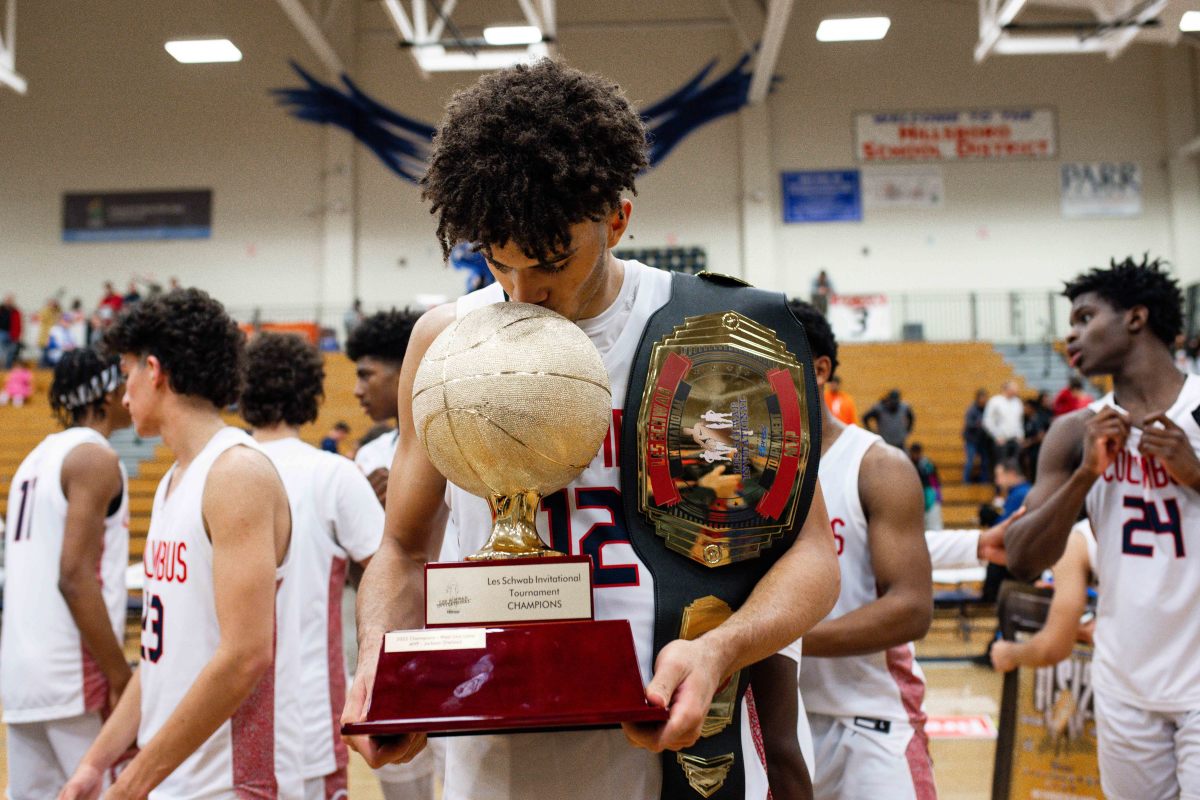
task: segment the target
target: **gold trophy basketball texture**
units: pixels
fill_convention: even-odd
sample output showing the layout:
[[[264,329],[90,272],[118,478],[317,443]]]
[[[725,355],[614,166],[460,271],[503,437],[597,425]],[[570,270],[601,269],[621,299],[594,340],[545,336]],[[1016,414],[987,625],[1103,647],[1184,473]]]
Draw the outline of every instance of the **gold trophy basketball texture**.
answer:
[[[593,619],[590,557],[558,554],[539,538],[534,522],[541,498],[567,485],[593,460],[608,430],[612,405],[607,372],[588,336],[566,318],[538,306],[508,302],[481,307],[454,322],[430,345],[415,377],[412,408],[416,432],[435,467],[455,485],[490,502],[494,523],[487,544],[464,562],[427,564],[425,575],[426,626],[423,630],[389,632],[385,637],[366,721],[345,726],[345,732],[370,734],[487,732],[611,726],[626,721],[665,720],[667,712],[646,703],[628,621]]]

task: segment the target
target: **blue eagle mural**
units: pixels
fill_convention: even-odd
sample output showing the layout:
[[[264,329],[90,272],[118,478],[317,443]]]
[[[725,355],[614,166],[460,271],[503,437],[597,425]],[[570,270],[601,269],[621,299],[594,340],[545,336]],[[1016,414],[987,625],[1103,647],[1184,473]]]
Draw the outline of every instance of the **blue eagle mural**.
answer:
[[[341,76],[342,87],[325,84],[292,61],[292,66],[306,86],[271,90],[278,100],[296,118],[313,123],[334,125],[347,131],[373,152],[388,168],[407,181],[416,183],[424,171],[435,128],[387,107],[364,92],[346,75]],[[748,67],[752,53],[745,53],[728,71],[710,79],[718,61],[713,59],[678,89],[640,112],[648,130],[649,162],[651,169],[659,164],[690,134],[710,122],[737,111],[747,104],[752,72]]]

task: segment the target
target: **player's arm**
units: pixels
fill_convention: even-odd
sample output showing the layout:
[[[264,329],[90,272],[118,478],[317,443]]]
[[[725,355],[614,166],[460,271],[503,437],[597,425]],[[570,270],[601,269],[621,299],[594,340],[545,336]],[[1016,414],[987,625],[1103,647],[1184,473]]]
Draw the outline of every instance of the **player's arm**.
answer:
[[[413,427],[411,395],[417,369],[431,342],[455,319],[455,306],[447,305],[430,310],[415,324],[400,374],[398,390],[399,438],[391,473],[396,479],[389,481],[383,539],[359,586],[357,611],[359,647],[358,666],[342,716],[343,723],[361,721],[372,685],[384,634],[391,630],[422,627],[423,619],[423,566],[437,557],[445,524],[445,479],[430,462]],[[350,745],[360,752],[372,767],[413,758],[425,744],[423,735],[388,738],[356,736],[346,738]]]
[[[140,722],[140,679],[135,670],[120,699],[82,759],[70,779],[59,794],[59,800],[92,800],[97,797],[102,786],[104,773],[135,743]]]
[[[770,656],[801,637],[829,613],[838,599],[840,576],[828,515],[818,481],[809,511],[792,545],[758,583],[744,604],[727,621],[693,641],[676,640],[666,645],[657,656],[653,675],[645,694],[656,705],[669,708],[670,718],[662,724],[623,724],[630,742],[653,751],[675,750],[692,745],[699,737],[700,727],[715,692],[731,673]]]
[[[1009,569],[1019,577],[1030,579],[1057,562],[1064,552],[1069,534],[1078,517],[1090,488],[1124,446],[1130,430],[1129,418],[1110,406],[1095,414],[1086,409],[1055,419],[1048,432],[1039,456],[1036,482],[1025,499],[1026,514],[1008,529],[1005,540]]]
[[[797,685],[798,665],[794,659],[782,653],[777,653],[749,667],[749,677],[761,730],[769,786],[772,797],[778,800],[799,800],[812,797],[811,777],[797,738],[797,728],[799,709]]]
[[[1007,554],[1004,547],[1004,537],[1009,526],[1026,512],[1023,506],[1001,522],[987,529],[925,531],[926,542],[930,555],[932,569],[954,569],[976,567],[983,561],[1005,566],[1007,562]]]
[[[998,671],[1007,672],[1019,666],[1037,667],[1056,664],[1070,656],[1076,640],[1081,616],[1086,609],[1089,566],[1086,541],[1083,535],[1075,532],[1070,535],[1064,555],[1053,567],[1054,591],[1044,627],[1026,642],[997,641],[993,644],[990,654],[993,665]]]
[[[824,620],[804,637],[804,656],[835,657],[874,653],[921,638],[927,631],[932,617],[932,587],[929,551],[924,537],[923,493],[915,468],[901,450],[878,443],[867,451],[860,470],[858,490],[868,522],[868,547],[879,595],[878,599],[838,618]]]
[[[212,544],[213,591],[220,637],[216,651],[157,734],[142,749],[121,773],[112,790],[112,797],[144,797],[231,717],[273,666],[277,554],[275,534],[280,509],[288,507],[283,485],[267,457],[251,448],[233,447],[219,456],[210,470],[202,499],[202,512]],[[181,631],[177,646],[185,646],[186,631]]]
[[[98,575],[98,566],[101,560],[107,513],[114,498],[119,498],[124,488],[117,455],[111,450],[96,444],[82,444],[72,450],[64,460],[61,472],[61,482],[67,506],[58,588],[80,632],[83,643],[108,681],[110,704],[114,705],[133,673],[124,657],[122,645],[114,633]]]

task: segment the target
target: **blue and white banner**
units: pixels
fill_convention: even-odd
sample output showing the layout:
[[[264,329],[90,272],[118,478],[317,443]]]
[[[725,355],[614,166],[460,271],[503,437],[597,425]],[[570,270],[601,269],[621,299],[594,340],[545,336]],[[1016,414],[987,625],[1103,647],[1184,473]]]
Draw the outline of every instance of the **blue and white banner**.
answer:
[[[70,193],[63,195],[63,242],[96,242],[210,238],[212,222],[212,190],[200,190]]]
[[[845,170],[782,172],[782,197],[783,219],[785,223],[850,221],[862,221],[862,199],[859,170]]]
[[[1064,218],[1106,218],[1135,217],[1141,215],[1143,202],[1142,171],[1139,164],[1134,162],[1070,162],[1061,165],[1061,211]]]

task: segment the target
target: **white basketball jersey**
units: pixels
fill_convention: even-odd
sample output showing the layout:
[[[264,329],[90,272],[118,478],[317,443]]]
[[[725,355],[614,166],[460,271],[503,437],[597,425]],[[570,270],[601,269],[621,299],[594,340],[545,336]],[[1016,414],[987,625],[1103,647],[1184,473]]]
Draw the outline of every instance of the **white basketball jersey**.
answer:
[[[346,687],[342,632],[341,602],[349,560],[360,562],[375,554],[380,544],[385,516],[368,481],[350,460],[336,454],[325,452],[294,437],[259,444],[273,461],[285,485],[292,510],[292,576],[280,589],[280,594],[295,593],[300,610],[301,646],[299,653],[304,741],[303,778],[323,777],[347,765],[348,753],[340,734],[340,718],[345,702]]]
[[[1096,570],[1100,584],[1092,675],[1098,691],[1148,711],[1181,712],[1200,709],[1200,582],[1200,568],[1194,564],[1200,553],[1200,496],[1193,489],[1176,484],[1162,464],[1137,452],[1142,430],[1134,427],[1118,456],[1087,494],[1086,507],[1097,542]],[[1167,416],[1186,433],[1193,450],[1200,452],[1200,377],[1189,376]],[[1107,405],[1117,408],[1112,393],[1089,406],[1097,412]]]
[[[799,686],[808,712],[832,716],[915,722],[923,721],[924,677],[915,660],[913,644],[903,644],[878,653],[834,658],[808,656],[804,660],[799,679]],[[837,547],[841,579],[839,600],[828,618],[836,619],[876,600],[878,593],[870,555],[867,520],[862,507],[858,486],[860,466],[868,450],[882,441],[879,436],[856,426],[847,426],[820,460],[819,476]]]
[[[573,555],[586,554],[592,557],[595,613],[596,619],[627,619],[631,625],[644,684],[652,674],[654,595],[652,577],[633,549],[624,526],[620,488],[620,465],[636,469],[636,455],[620,452],[622,412],[632,364],[648,318],[670,299],[671,274],[626,260],[622,288],[611,306],[598,316],[578,323],[597,347],[608,372],[614,407],[609,433],[588,468],[566,488],[543,499],[537,519],[538,533],[555,549]],[[639,800],[659,797],[661,785],[659,756],[630,746],[620,730],[456,737],[448,739],[445,800],[487,798],[569,797],[581,800]],[[451,514],[446,536],[457,535],[456,551],[463,556],[482,548],[491,530],[491,512],[487,502],[450,484],[449,495]],[[457,300],[458,318],[481,306],[505,301],[501,286],[494,284]],[[747,732],[743,739],[749,787],[757,760]],[[748,792],[747,797],[765,797],[765,788]]]
[[[142,748],[158,733],[215,653],[221,637],[214,600],[213,551],[202,516],[202,501],[209,470],[220,455],[234,446],[259,447],[243,430],[228,426],[216,433],[194,459],[168,497],[167,493],[176,465],[161,480],[153,504],[150,528],[143,557],[144,584],[141,664],[139,668],[141,691],[141,715],[137,744]],[[277,592],[274,664],[236,712],[149,795],[152,800],[251,797],[295,799],[304,795],[300,769],[303,733],[299,713],[299,619],[285,592]],[[277,586],[292,580],[292,547],[276,574]]]
[[[81,444],[96,444],[111,449],[107,440],[92,428],[74,427],[47,437],[23,460],[12,479],[8,501],[5,537],[5,571],[3,624],[0,633],[0,699],[6,724],[69,718],[104,707],[109,684],[84,644],[67,604],[58,590],[67,506],[61,479],[62,464],[69,453]],[[97,566],[103,597],[117,642],[123,641],[126,606],[125,569],[128,563],[128,499],[126,475],[121,466],[122,491],[119,507],[106,518],[100,561]]]
[[[381,468],[390,470],[398,443],[399,430],[386,432],[359,448],[355,455],[354,461],[363,473],[368,475],[377,469]]]

